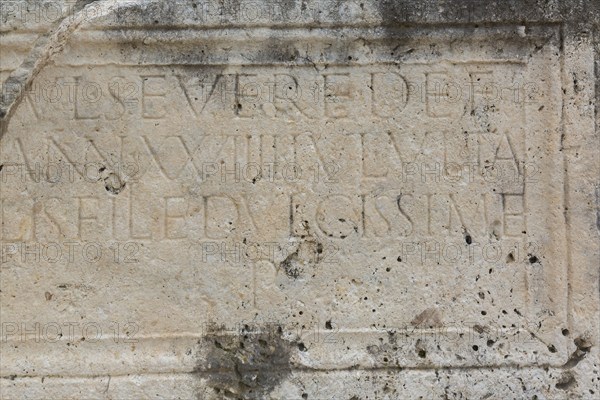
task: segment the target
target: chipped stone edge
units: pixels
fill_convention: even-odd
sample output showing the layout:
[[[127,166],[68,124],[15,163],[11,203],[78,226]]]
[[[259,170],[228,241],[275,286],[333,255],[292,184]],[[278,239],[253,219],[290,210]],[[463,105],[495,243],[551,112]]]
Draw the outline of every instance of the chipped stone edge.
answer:
[[[74,15],[67,14],[64,18],[56,22],[47,33],[40,35],[36,40],[31,50],[18,68],[11,73],[3,85],[7,87],[15,88],[16,90],[5,90],[0,99],[0,140],[7,130],[11,118],[35,78],[45,66],[49,64],[54,56],[62,51],[73,33],[82,23],[86,22],[86,15],[85,8],[94,3],[100,6],[98,17],[106,15],[112,11],[112,6],[120,0],[78,0],[74,7]]]

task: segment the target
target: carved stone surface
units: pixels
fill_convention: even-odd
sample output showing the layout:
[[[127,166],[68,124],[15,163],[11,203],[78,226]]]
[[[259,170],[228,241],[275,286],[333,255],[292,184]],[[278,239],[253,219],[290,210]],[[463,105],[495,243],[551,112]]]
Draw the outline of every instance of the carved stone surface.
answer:
[[[2,2],[0,136],[0,398],[396,399],[597,398],[599,391],[599,266],[600,200],[598,143],[599,7],[596,1],[508,1],[500,4],[471,1],[178,1],[102,0],[96,1]]]

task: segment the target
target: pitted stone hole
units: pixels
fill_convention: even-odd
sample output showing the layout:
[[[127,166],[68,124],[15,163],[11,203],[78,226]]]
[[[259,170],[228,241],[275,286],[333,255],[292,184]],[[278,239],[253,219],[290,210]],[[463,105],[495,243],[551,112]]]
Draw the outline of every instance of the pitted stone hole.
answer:
[[[418,356],[421,358],[426,358],[426,350],[422,349],[421,348],[418,352]]]
[[[517,309],[516,308],[513,310],[518,316],[522,316],[521,312]]]

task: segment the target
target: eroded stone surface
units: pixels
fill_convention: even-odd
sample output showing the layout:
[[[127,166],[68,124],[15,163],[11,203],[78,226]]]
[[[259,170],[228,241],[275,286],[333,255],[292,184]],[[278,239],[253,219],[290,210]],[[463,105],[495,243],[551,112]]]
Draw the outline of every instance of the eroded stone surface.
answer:
[[[271,4],[119,1],[77,2],[71,15],[44,27],[3,14],[2,50],[8,49],[13,27],[36,30],[45,36],[35,47],[22,46],[4,86],[0,165],[2,376],[3,397],[322,399],[475,398],[595,398],[598,393],[598,109],[598,4],[506,2],[498,11],[472,2],[276,2]]]

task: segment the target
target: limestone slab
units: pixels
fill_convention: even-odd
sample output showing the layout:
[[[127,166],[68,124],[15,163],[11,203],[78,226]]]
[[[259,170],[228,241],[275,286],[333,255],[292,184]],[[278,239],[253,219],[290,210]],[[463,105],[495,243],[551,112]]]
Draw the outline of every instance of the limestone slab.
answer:
[[[13,48],[14,31],[29,29],[42,34],[34,46],[14,45],[25,55],[9,59],[3,79],[0,187],[1,398],[300,398],[307,399],[502,398],[595,398],[600,388],[598,369],[599,298],[598,91],[598,8],[595,2],[541,4],[508,2],[497,11],[476,2],[177,2],[108,0],[73,4],[72,11],[46,25],[17,19],[14,7],[3,14],[2,53]]]

